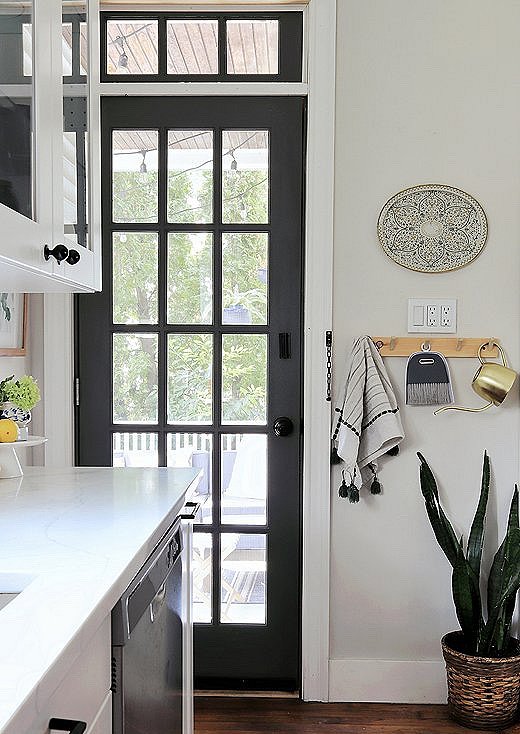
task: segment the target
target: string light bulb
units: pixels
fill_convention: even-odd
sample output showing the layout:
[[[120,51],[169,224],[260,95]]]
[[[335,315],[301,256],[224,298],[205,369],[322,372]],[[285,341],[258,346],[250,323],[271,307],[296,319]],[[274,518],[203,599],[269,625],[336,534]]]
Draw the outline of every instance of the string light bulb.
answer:
[[[238,169],[238,163],[234,155],[234,150],[232,149],[229,151],[232,159],[231,161],[230,168],[231,171],[237,171]]]
[[[142,161],[139,169],[141,174],[146,174],[148,171],[146,163],[146,157],[147,151],[146,150],[142,151],[141,150],[142,160]]]
[[[128,68],[128,57],[125,51],[125,38],[122,36],[117,36],[113,42],[116,46],[119,52],[119,58],[117,64],[118,67],[123,68]]]

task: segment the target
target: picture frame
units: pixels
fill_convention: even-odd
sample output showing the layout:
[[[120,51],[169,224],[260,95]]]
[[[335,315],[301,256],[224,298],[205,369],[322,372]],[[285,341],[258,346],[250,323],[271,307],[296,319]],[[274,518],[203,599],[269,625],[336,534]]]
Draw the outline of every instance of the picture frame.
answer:
[[[0,356],[26,356],[28,309],[28,295],[21,293],[0,293]]]

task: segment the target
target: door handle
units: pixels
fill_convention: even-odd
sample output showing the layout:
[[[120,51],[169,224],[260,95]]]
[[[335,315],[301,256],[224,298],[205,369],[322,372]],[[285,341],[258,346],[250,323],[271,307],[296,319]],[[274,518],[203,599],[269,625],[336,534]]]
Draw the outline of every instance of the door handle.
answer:
[[[273,429],[276,436],[280,437],[284,437],[290,435],[293,431],[294,427],[291,419],[287,417],[279,417],[274,421],[273,425]]]
[[[54,730],[67,732],[70,734],[83,734],[86,729],[86,723],[78,720],[72,720],[57,718],[51,718],[49,722],[49,730]]]

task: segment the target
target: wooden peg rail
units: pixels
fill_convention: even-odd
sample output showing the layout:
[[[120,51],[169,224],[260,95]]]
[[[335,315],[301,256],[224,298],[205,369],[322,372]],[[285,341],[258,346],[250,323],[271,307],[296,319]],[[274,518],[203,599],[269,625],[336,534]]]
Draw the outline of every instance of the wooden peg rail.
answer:
[[[430,344],[430,350],[442,353],[446,358],[477,358],[479,348],[482,344],[488,343],[481,353],[482,358],[495,358],[500,355],[496,346],[490,348],[489,344],[498,344],[498,339],[486,337],[476,338],[441,337],[429,337],[425,335],[418,337],[371,336],[372,339],[377,346],[382,357],[407,357],[416,352],[420,352],[423,344]]]

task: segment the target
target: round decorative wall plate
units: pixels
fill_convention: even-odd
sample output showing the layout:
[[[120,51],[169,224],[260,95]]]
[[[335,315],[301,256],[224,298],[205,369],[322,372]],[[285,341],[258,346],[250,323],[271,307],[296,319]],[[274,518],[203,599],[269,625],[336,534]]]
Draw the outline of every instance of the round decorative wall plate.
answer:
[[[427,184],[408,188],[391,197],[382,208],[377,224],[378,236],[382,247],[386,254],[399,265],[413,270],[432,273],[449,271],[465,266],[477,257],[483,248],[487,237],[487,220],[483,209],[477,200],[462,190],[445,185]]]

